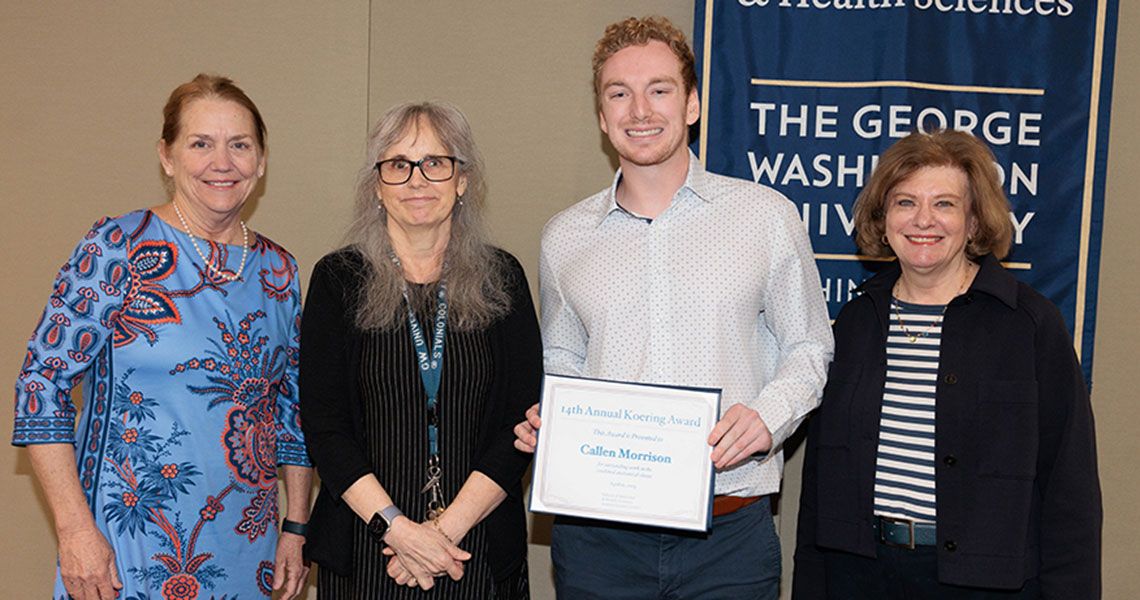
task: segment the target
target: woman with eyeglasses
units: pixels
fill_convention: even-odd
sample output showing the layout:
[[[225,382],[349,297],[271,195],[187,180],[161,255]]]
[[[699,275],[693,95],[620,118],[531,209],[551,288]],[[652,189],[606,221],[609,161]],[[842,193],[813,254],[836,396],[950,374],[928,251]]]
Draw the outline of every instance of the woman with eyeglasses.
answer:
[[[528,598],[526,530],[520,481],[531,457],[514,449],[514,422],[538,398],[541,375],[541,341],[525,274],[515,257],[489,244],[481,216],[485,193],[483,165],[466,118],[455,107],[433,103],[396,105],[372,129],[347,246],[324,257],[313,270],[301,331],[301,410],[306,438],[322,484],[312,516],[306,555],[321,566],[317,585],[320,598]]]

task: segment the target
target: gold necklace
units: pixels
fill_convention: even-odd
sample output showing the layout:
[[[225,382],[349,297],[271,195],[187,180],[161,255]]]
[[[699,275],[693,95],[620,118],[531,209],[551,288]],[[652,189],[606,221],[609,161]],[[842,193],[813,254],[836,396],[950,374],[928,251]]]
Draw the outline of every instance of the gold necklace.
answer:
[[[899,305],[898,295],[899,281],[896,281],[892,295],[893,295],[891,306],[894,310],[896,318],[901,328],[911,344],[916,343],[919,338],[925,337],[931,333],[935,327],[941,325],[947,308],[949,303],[943,305],[942,310],[938,317],[927,326],[925,330],[916,333],[910,331],[902,317]],[[961,283],[955,297],[962,294],[966,288],[966,283],[972,268],[968,265],[964,272]]]
[[[945,314],[946,306],[943,306],[942,311],[939,315],[924,331],[913,333],[908,329],[901,315],[900,309],[896,299],[891,305],[895,312],[895,314],[901,328],[911,344],[916,343],[919,338],[927,336],[935,327],[940,325]]]
[[[237,270],[233,274],[224,272],[209,261],[198,245],[196,239],[187,222],[184,218],[176,202],[172,198],[171,203],[180,221],[194,248],[209,271],[217,277],[230,282],[234,282],[240,279],[246,263],[248,251],[248,230],[246,225],[243,220],[239,220],[242,232],[242,256]]]

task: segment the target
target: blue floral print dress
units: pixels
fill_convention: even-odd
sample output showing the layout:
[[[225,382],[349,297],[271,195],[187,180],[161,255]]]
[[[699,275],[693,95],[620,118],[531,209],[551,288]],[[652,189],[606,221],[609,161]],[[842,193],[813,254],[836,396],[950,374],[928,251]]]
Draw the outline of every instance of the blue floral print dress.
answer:
[[[80,482],[99,527],[115,551],[124,600],[250,599],[270,596],[278,517],[277,465],[309,465],[298,417],[297,372],[300,299],[296,261],[283,248],[256,234],[240,280],[229,282],[206,269],[187,235],[145,210],[97,222],[59,273],[43,316],[32,337],[16,387],[14,444],[74,443]],[[197,240],[211,262],[232,273],[240,264],[241,248]],[[83,379],[82,413],[78,421],[70,390]],[[54,599],[68,598],[57,572]]]

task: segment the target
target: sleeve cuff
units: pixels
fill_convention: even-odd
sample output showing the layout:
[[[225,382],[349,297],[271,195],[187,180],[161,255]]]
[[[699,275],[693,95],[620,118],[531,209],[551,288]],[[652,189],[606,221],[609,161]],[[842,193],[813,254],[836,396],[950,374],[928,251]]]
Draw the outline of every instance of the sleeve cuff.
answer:
[[[761,397],[755,408],[767,427],[772,438],[772,447],[773,451],[781,446],[790,432],[788,426],[792,419],[792,411],[785,403],[770,397]]]
[[[16,446],[22,446],[33,444],[75,443],[75,423],[72,417],[16,417],[11,443]]]
[[[304,444],[295,442],[279,442],[277,450],[277,464],[280,466],[285,465],[307,467],[312,467],[306,448]]]

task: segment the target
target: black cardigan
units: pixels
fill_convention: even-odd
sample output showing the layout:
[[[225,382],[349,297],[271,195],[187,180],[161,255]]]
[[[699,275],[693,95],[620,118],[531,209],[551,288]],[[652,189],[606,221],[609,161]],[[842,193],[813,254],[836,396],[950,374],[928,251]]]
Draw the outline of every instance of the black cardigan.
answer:
[[[357,386],[362,331],[354,323],[356,297],[363,281],[364,259],[352,249],[341,249],[322,258],[314,268],[302,317],[299,383],[302,425],[310,455],[322,482],[310,521],[310,529],[304,549],[305,557],[343,576],[351,572],[353,520],[358,518],[341,497],[348,487],[372,470],[362,427],[363,413]],[[511,305],[510,312],[489,327],[496,374],[484,419],[481,423],[473,468],[486,475],[509,495],[487,518],[487,560],[496,579],[510,574],[526,557],[526,527],[520,482],[532,457],[513,448],[513,426],[524,418],[526,408],[538,401],[542,375],[541,339],[526,278],[519,262],[506,251],[497,250],[500,265],[505,269]]]
[[[1039,576],[1043,598],[1100,598],[1102,513],[1092,413],[1087,389],[1067,329],[1054,304],[1007,273],[992,256],[986,256],[969,291],[951,301],[944,315],[936,397],[936,472],[938,581],[950,584],[995,588],[1019,588],[1026,579]],[[895,264],[861,286],[862,295],[846,304],[834,325],[836,350],[819,412],[810,421],[797,535],[793,595],[796,600],[826,598],[823,548],[875,557],[877,542],[872,529],[873,491],[892,287],[901,273]]]

